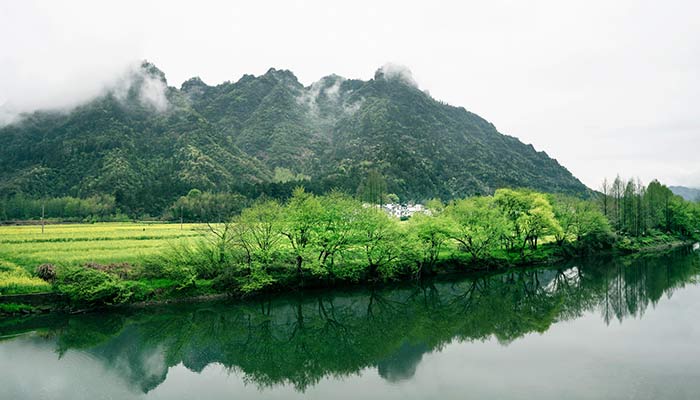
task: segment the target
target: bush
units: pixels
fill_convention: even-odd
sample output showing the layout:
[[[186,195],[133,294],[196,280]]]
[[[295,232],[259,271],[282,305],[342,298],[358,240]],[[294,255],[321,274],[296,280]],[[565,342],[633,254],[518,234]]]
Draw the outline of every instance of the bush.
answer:
[[[52,264],[46,263],[38,266],[35,271],[35,275],[46,282],[53,283],[56,277],[56,267]]]
[[[276,284],[277,280],[269,273],[259,268],[255,268],[249,273],[245,273],[243,270],[235,268],[229,268],[216,277],[212,282],[212,288],[219,292],[238,293],[246,295],[262,291]]]
[[[195,270],[191,267],[187,266],[175,265],[166,265],[163,270],[163,277],[173,280],[176,284],[178,289],[183,289],[195,286],[196,282],[197,275]]]
[[[232,265],[237,256],[230,248],[223,249],[223,255],[218,247],[205,239],[197,242],[172,246],[169,250],[145,261],[136,272],[137,277],[152,279],[158,279],[163,278],[175,281],[177,289],[181,289],[196,286],[196,279],[203,279],[208,280],[217,278]]]
[[[220,292],[224,292],[233,293],[238,291],[241,285],[240,282],[241,278],[240,274],[238,274],[232,269],[228,269],[215,278],[212,282],[212,286],[216,291]]]
[[[225,267],[228,259],[232,258],[229,248],[224,250],[224,261],[221,260],[221,256],[218,247],[207,241],[202,240],[195,243],[177,246],[173,247],[162,256],[162,263],[191,267],[195,272],[197,277],[201,279],[212,279],[219,275]]]
[[[127,279],[130,275],[134,267],[129,263],[124,262],[122,263],[113,263],[104,265],[94,262],[85,263],[85,267],[88,268],[108,273],[116,276],[122,279]]]
[[[105,272],[87,268],[76,268],[72,267],[61,270],[57,277],[57,288],[59,292],[67,296],[73,303],[77,303],[91,305],[106,305],[121,304],[131,300],[135,293],[139,291],[139,285],[134,282],[126,282],[122,281],[116,277]]]
[[[174,263],[162,257],[156,257],[143,263],[136,274],[139,278],[154,279],[165,279],[173,281],[178,289],[184,289],[190,287],[195,286],[197,275],[196,270],[190,266]]]

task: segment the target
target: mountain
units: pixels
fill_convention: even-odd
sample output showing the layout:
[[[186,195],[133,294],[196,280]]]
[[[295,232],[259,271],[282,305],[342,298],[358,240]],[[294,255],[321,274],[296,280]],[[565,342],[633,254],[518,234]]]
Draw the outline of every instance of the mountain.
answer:
[[[673,193],[682,197],[688,201],[700,201],[700,189],[696,188],[692,188],[680,186],[669,186],[669,188]]]
[[[583,195],[588,189],[554,159],[515,138],[499,133],[492,124],[467,110],[440,102],[419,89],[406,74],[381,68],[370,81],[347,79],[332,74],[305,88],[290,71],[271,69],[262,76],[245,75],[239,81],[210,86],[197,77],[184,82],[180,89],[169,87],[162,71],[145,61],[98,98],[68,112],[38,112],[25,116],[20,122],[0,128],[0,197],[21,193],[31,196],[83,196],[106,193],[114,195],[119,205],[130,211],[158,213],[179,196],[194,188],[213,191],[238,191],[250,196],[276,191],[275,185],[302,184],[318,192],[338,188],[354,193],[371,171],[379,172],[386,179],[387,191],[395,193],[403,200],[422,200],[434,197],[446,198],[491,192],[500,187],[529,187],[539,190]]]

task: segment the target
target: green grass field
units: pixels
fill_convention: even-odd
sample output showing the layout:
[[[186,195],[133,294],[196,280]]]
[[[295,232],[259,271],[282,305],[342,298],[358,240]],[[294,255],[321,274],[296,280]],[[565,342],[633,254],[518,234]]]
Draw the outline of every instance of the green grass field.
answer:
[[[39,278],[33,276],[26,270],[8,261],[0,261],[0,295],[7,294],[24,294],[42,292],[48,292],[52,290],[52,285]]]
[[[208,229],[206,225],[198,224],[186,224],[181,228],[179,224],[148,223],[97,223],[93,224],[80,224],[46,225],[43,235],[40,226],[0,226],[0,266],[4,263],[19,266],[31,273],[41,263],[50,263],[58,265],[77,265],[88,262],[95,262],[103,264],[125,262],[136,264],[145,257],[155,255],[177,244],[188,241],[193,241],[202,236]]]

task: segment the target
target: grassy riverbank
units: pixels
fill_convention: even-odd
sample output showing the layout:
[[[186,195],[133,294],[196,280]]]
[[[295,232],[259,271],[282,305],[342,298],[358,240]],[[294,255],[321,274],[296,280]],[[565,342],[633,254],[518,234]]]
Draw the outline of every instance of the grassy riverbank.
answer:
[[[696,205],[679,202],[675,208],[659,203],[658,213],[648,206],[644,220],[637,214],[613,218],[604,214],[593,201],[523,190],[499,189],[494,195],[455,200],[447,204],[434,200],[427,203],[427,212],[414,214],[408,221],[400,221],[381,210],[342,193],[334,192],[319,197],[298,188],[287,202],[260,200],[231,219],[214,225],[130,224],[52,225],[43,231],[38,226],[0,227],[0,296],[39,293],[55,293],[63,297],[66,308],[85,309],[117,304],[163,301],[221,294],[244,297],[266,293],[421,279],[438,274],[499,269],[560,261],[589,254],[612,252],[628,253],[651,249],[664,249],[697,239],[700,216]],[[1,302],[20,305],[25,303],[6,299]]]
[[[0,226],[0,299],[4,298],[7,302],[0,303],[0,314],[20,314],[46,311],[45,307],[37,308],[31,305],[14,303],[7,296],[60,292],[53,282],[48,282],[37,276],[36,269],[39,265],[50,264],[59,269],[117,266],[127,269],[139,268],[147,261],[179,246],[191,245],[202,239],[208,230],[207,225],[201,224],[127,223],[65,224],[45,225],[43,234],[41,226],[35,225]],[[167,279],[138,279],[145,291],[167,296],[169,292],[175,290],[176,283]],[[64,308],[68,305],[59,304],[54,307]],[[206,287],[208,283],[204,282],[199,286]],[[174,293],[173,296],[179,296],[184,293]]]
[[[147,305],[215,298],[222,296],[241,296],[225,288],[217,287],[217,279],[197,279],[183,287],[177,276],[156,278],[143,273],[144,266],[162,257],[162,252],[184,245],[196,247],[197,240],[203,240],[202,226],[189,226],[196,235],[182,237],[173,233],[174,226],[152,226],[164,235],[150,239],[139,239],[168,243],[152,244],[143,248],[152,250],[133,257],[133,270],[117,279],[95,282],[95,286],[104,285],[113,287],[109,290],[125,291],[124,303]],[[69,312],[78,312],[106,305],[71,301],[59,288],[33,275],[26,269],[2,260],[0,264],[0,289],[5,296],[0,295],[0,315],[26,315],[56,311]],[[541,246],[535,251],[527,251],[523,254],[501,251],[487,262],[477,263],[455,245],[448,246],[441,251],[440,260],[435,267],[438,274],[448,274],[483,271],[495,272],[518,267],[556,263],[574,257],[570,250],[550,241]],[[660,252],[686,245],[693,242],[668,235],[661,234],[640,239],[623,238],[617,241],[615,246],[605,251],[596,253],[627,254],[638,252]],[[88,232],[102,232],[108,226],[98,227],[91,225],[73,225],[69,229],[61,228],[52,233],[57,240],[63,235],[85,238]],[[323,287],[338,287],[358,284],[358,282],[332,281],[321,279],[308,279],[306,283],[307,289]],[[85,266],[78,263],[94,259],[89,248],[81,258],[67,257],[78,262],[72,267],[87,270],[96,268],[94,262]],[[122,233],[131,232],[132,237],[141,228],[141,224],[118,224]],[[277,286],[267,291],[287,291],[289,287]],[[101,258],[103,262],[119,265],[115,259]],[[88,241],[95,244],[95,250],[99,251],[99,240]],[[114,236],[116,242],[129,239],[116,239],[124,236]],[[101,273],[83,276],[87,279]],[[153,251],[159,246],[164,246],[161,251]],[[62,252],[58,252],[56,260],[60,259]],[[108,275],[116,272],[111,270]]]

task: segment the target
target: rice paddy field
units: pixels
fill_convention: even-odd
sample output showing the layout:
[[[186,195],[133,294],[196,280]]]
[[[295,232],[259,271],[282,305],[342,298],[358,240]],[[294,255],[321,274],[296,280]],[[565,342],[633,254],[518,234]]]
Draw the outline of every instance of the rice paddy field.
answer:
[[[156,254],[174,245],[201,237],[208,229],[206,225],[198,224],[175,224],[153,223],[96,223],[85,224],[46,225],[42,235],[41,226],[0,226],[0,262],[10,262],[32,272],[38,264],[47,263],[63,265],[74,265],[90,262],[105,263],[122,262],[136,263],[144,257]]]

